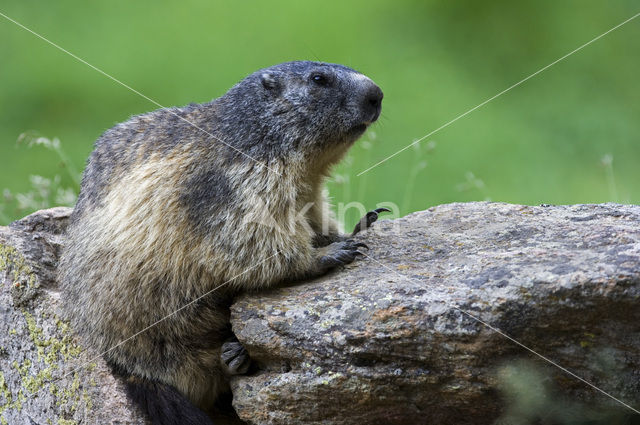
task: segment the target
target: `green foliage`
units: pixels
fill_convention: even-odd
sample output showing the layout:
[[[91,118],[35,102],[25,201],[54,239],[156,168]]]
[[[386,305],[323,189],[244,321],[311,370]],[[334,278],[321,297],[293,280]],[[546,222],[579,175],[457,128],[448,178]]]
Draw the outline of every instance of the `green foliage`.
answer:
[[[438,148],[428,154],[428,165],[416,172],[417,153],[411,148],[359,177],[358,173],[481,103],[638,12],[638,2],[586,0],[461,1],[373,0],[302,2],[290,0],[229,2],[192,0],[181,2],[83,2],[76,0],[32,4],[17,0],[5,0],[1,11],[165,106],[207,101],[218,96],[245,75],[261,67],[292,59],[314,59],[347,64],[370,75],[385,91],[382,117],[373,129],[376,135],[369,150],[359,145],[353,150],[350,163],[337,170],[344,177],[329,184],[335,202],[358,201],[370,208],[383,200],[400,205],[403,214],[445,202],[490,199],[518,203],[639,202],[640,112],[640,56],[636,54],[640,30],[639,17],[421,142],[421,147],[436,139]],[[63,140],[70,164],[80,170],[100,132],[132,115],[153,110],[156,106],[12,23],[0,17],[0,185],[15,193],[35,191],[29,175],[60,176],[59,187],[76,188],[74,179],[44,150],[15,148],[15,139],[30,128]],[[4,223],[23,214],[14,208],[5,211]],[[615,167],[599,164],[606,154],[615,159]]]
[[[558,391],[550,374],[550,369],[544,369],[531,361],[515,360],[506,364],[498,370],[499,388],[505,402],[505,410],[495,425],[624,425],[636,423],[638,415],[611,400],[602,397],[607,403],[587,403],[573,399],[569,395]],[[609,369],[608,377],[615,376],[614,371]],[[594,363],[593,367],[598,368]]]
[[[74,182],[73,187],[63,187],[61,175],[57,174],[50,179],[39,175],[29,175],[28,179],[31,185],[29,190],[15,194],[8,188],[4,188],[0,202],[0,219],[6,223],[10,221],[9,217],[21,216],[38,210],[55,206],[74,206],[80,183],[80,176],[62,148],[60,140],[56,138],[49,139],[32,132],[21,134],[18,140],[18,144],[25,144],[29,148],[36,146],[43,147],[54,152],[59,160],[59,166],[66,171],[67,176]]]

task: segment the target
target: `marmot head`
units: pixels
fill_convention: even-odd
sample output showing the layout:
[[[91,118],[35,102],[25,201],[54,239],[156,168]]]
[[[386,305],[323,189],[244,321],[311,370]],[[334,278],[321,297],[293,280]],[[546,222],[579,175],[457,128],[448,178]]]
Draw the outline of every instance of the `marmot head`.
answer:
[[[240,82],[219,100],[225,107],[227,119],[235,119],[242,122],[244,133],[235,133],[246,141],[240,143],[255,154],[264,147],[300,150],[311,152],[320,149],[330,149],[336,145],[349,145],[362,135],[369,125],[377,120],[381,111],[382,91],[371,79],[352,69],[342,65],[305,61],[283,63],[257,71]]]

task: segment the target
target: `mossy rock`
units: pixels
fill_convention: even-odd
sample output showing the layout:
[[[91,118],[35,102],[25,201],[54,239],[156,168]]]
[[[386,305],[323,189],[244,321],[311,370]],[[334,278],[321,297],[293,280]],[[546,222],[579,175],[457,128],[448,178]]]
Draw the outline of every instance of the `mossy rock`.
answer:
[[[108,368],[97,354],[83,349],[60,311],[59,291],[55,278],[57,262],[64,239],[64,232],[71,210],[67,208],[55,208],[35,213],[6,227],[0,227],[0,280],[2,287],[0,294],[0,425],[30,423],[63,425],[123,423],[144,424],[143,416],[129,404],[121,384],[111,374]]]

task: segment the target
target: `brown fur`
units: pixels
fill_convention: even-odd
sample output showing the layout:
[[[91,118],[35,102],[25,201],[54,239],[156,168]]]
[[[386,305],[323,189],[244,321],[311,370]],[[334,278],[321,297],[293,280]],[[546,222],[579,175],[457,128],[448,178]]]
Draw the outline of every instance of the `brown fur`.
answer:
[[[240,291],[264,289],[284,280],[301,279],[322,274],[329,269],[321,263],[328,251],[313,242],[322,233],[330,241],[340,239],[322,188],[331,166],[338,161],[360,134],[323,126],[336,125],[328,121],[317,128],[337,134],[331,141],[291,126],[296,117],[269,117],[275,121],[267,129],[282,129],[282,143],[291,143],[280,151],[254,149],[246,140],[242,146],[270,168],[231,151],[224,141],[235,142],[236,132],[228,132],[227,109],[241,96],[233,91],[262,90],[252,75],[224,97],[209,104],[173,110],[224,142],[212,139],[162,110],[136,117],[111,129],[99,140],[85,172],[81,194],[68,232],[69,238],[59,271],[68,313],[87,344],[103,353],[108,361],[129,374],[174,387],[202,409],[209,409],[219,394],[228,389],[228,378],[220,362],[220,345],[229,335],[229,307],[232,297]],[[184,197],[200,175],[218,177],[224,190],[204,186],[203,193],[212,193],[207,205],[217,208],[215,213],[194,222],[189,205],[202,197]],[[373,82],[347,68],[324,64],[302,63],[300,74],[313,67],[330,71],[342,80],[358,74],[339,90],[372,90]],[[307,80],[285,67],[284,80],[278,80],[291,91]],[[256,135],[264,122],[242,131]],[[335,112],[354,115],[358,105]],[[295,104],[294,98],[278,98],[279,104]],[[180,131],[174,142],[167,139],[178,125]],[[353,116],[355,123],[372,119]],[[207,296],[194,303],[188,303],[209,292]],[[278,74],[280,67],[266,70]],[[318,89],[311,85],[308,94]]]

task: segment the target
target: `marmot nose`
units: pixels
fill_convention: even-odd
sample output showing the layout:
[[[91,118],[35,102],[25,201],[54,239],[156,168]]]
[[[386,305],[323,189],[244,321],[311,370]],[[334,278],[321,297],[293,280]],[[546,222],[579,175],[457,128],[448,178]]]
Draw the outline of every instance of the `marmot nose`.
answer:
[[[370,122],[376,121],[380,114],[381,108],[381,102],[383,98],[383,93],[381,89],[375,84],[371,84],[366,90],[365,94],[364,107],[367,116],[366,120]]]

